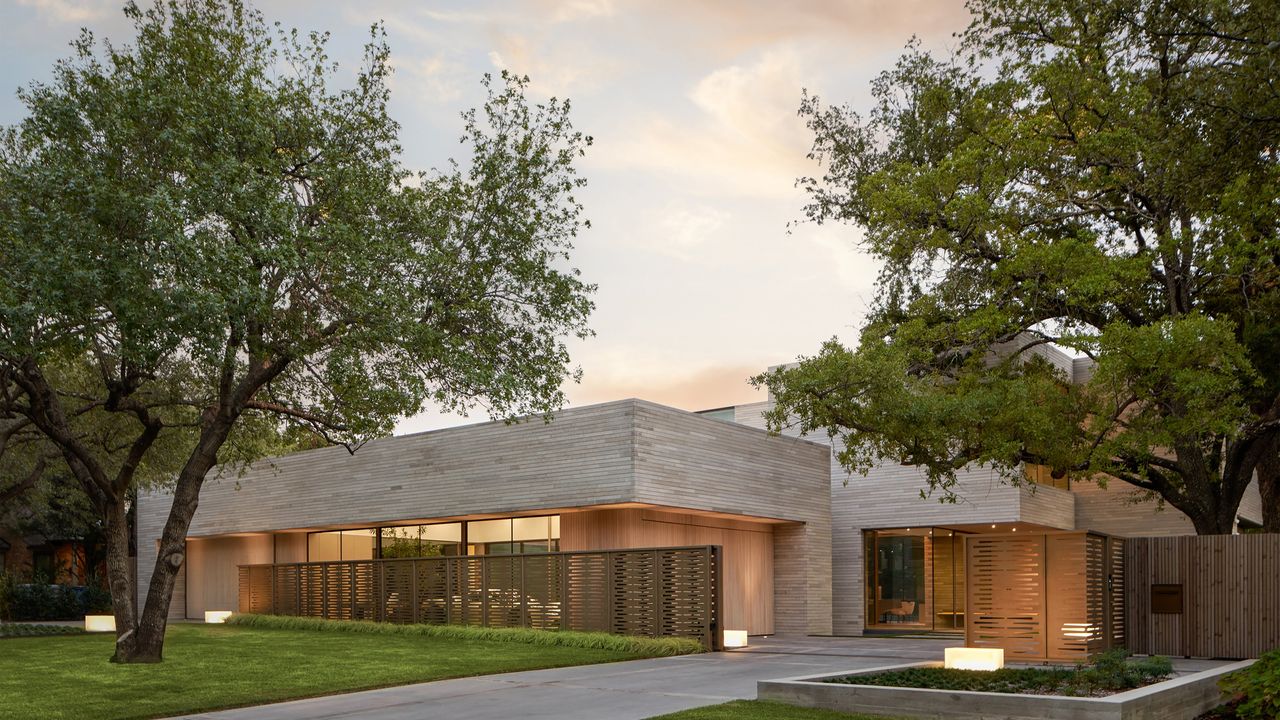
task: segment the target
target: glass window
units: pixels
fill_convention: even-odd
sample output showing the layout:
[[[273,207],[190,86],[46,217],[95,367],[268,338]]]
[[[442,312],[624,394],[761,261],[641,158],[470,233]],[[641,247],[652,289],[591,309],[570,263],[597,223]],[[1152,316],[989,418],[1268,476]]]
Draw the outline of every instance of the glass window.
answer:
[[[324,562],[341,560],[341,534],[337,532],[317,532],[308,534],[308,544],[307,559],[311,562]]]
[[[512,523],[511,519],[502,519],[500,520],[492,520],[474,521],[467,523],[467,536],[469,544],[478,545],[497,543],[511,543]]]
[[[376,553],[377,529],[360,529],[358,530],[347,530],[341,531],[341,554],[342,560],[360,560],[375,559]]]
[[[380,528],[380,558],[411,558],[421,556],[421,526],[415,525],[408,526],[388,527]]]
[[[440,524],[387,527],[381,528],[381,558],[391,558],[429,557],[458,554],[461,540],[461,523],[438,523]]]
[[[421,526],[421,536],[422,550],[420,556],[429,557],[443,555],[460,555],[462,532],[462,523],[456,522],[454,523],[443,523]]]
[[[508,518],[466,522],[450,522],[421,525],[403,525],[361,529],[312,532],[307,535],[308,561],[316,562],[360,560],[364,559],[426,557],[462,554],[464,527],[468,554],[507,554],[557,551],[559,547],[560,519],[558,515],[521,518]]]
[[[963,628],[965,619],[964,578],[964,545],[962,533],[944,528],[908,528],[870,531],[865,534],[865,570],[868,626],[884,629],[958,630]]]
[[[467,523],[467,534],[469,554],[513,554],[557,551],[559,547],[559,516],[538,516],[496,520],[474,521]]]

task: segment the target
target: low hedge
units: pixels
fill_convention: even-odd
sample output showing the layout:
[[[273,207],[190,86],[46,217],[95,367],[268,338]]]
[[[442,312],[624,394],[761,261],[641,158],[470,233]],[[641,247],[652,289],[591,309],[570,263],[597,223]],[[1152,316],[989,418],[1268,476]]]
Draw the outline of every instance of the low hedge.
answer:
[[[687,638],[654,638],[618,635],[596,632],[561,631],[518,628],[490,628],[456,625],[399,624],[364,621],[331,620],[318,618],[253,614],[236,614],[227,619],[226,624],[244,627],[266,629],[329,631],[399,635],[468,640],[518,643],[606,650],[650,657],[683,655],[704,652],[701,642]]]
[[[14,623],[0,623],[0,638],[31,637],[45,636],[78,635],[86,633],[83,628],[75,626]]]
[[[1021,694],[1050,694],[1072,696],[1101,696],[1148,685],[1166,678],[1173,672],[1169,658],[1158,656],[1129,660],[1127,650],[1118,649],[1104,653],[1091,664],[1068,668],[1028,668],[1008,667],[993,671],[983,671],[926,667],[910,668],[866,675],[849,676],[827,680],[832,683]]]

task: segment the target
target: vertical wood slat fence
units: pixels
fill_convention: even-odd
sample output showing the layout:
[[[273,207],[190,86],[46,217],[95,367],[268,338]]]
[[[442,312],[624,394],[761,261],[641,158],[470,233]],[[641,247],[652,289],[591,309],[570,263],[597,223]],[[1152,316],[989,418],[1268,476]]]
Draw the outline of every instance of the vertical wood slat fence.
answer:
[[[1124,539],[1087,532],[1049,532],[966,536],[966,647],[1003,648],[1006,657],[1024,660],[1083,660],[1113,647],[1126,646]]]
[[[722,648],[723,581],[720,546],[696,546],[643,549],[465,556],[250,565],[239,565],[239,612],[404,623],[448,624],[605,632],[656,637],[688,637],[700,640],[709,650]]]
[[[1280,648],[1280,534],[1246,534],[1236,535],[1130,538],[1127,543],[1129,646],[1135,653],[1240,659],[1256,657],[1271,649]]]

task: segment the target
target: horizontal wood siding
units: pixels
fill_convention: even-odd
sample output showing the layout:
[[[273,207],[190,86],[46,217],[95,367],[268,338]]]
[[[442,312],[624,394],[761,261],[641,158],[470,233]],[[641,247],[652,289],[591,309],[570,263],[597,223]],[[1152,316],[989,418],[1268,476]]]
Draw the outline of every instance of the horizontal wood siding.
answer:
[[[1126,554],[1127,612],[1129,648],[1138,653],[1224,658],[1251,658],[1280,647],[1280,534],[1249,534],[1237,535],[1128,538]],[[1180,586],[1182,595],[1181,613],[1153,613],[1151,588],[1154,584]]]
[[[758,429],[681,412],[643,401],[636,406],[636,497],[640,502],[787,520],[794,524],[776,527],[773,535],[774,599],[774,630],[779,633],[826,635],[832,632],[831,594],[832,590],[831,519],[829,483],[830,449],[825,445],[789,437],[771,436]]]

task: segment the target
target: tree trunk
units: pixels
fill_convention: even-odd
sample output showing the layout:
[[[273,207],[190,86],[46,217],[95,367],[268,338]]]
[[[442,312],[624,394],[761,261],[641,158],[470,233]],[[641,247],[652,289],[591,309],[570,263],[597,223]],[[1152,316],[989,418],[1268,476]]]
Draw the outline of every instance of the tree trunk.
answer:
[[[104,511],[106,518],[107,568],[117,637],[112,662],[130,662],[136,645],[136,588],[129,556],[129,530],[124,503],[115,501],[107,501]]]
[[[1233,533],[1235,528],[1235,517],[1234,513],[1227,515],[1211,512],[1203,513],[1187,513],[1189,518],[1192,522],[1197,535],[1228,535]]]
[[[218,452],[235,420],[215,419],[206,426],[197,445],[179,475],[174,489],[173,500],[160,540],[156,562],[136,626],[136,634],[128,653],[122,657],[117,650],[118,662],[143,663],[160,662],[171,601],[177,574],[185,561],[186,536],[198,505],[199,494],[207,473],[216,465]]]
[[[1258,482],[1262,503],[1263,531],[1269,533],[1280,533],[1280,434],[1271,439],[1259,458],[1256,468]]]

